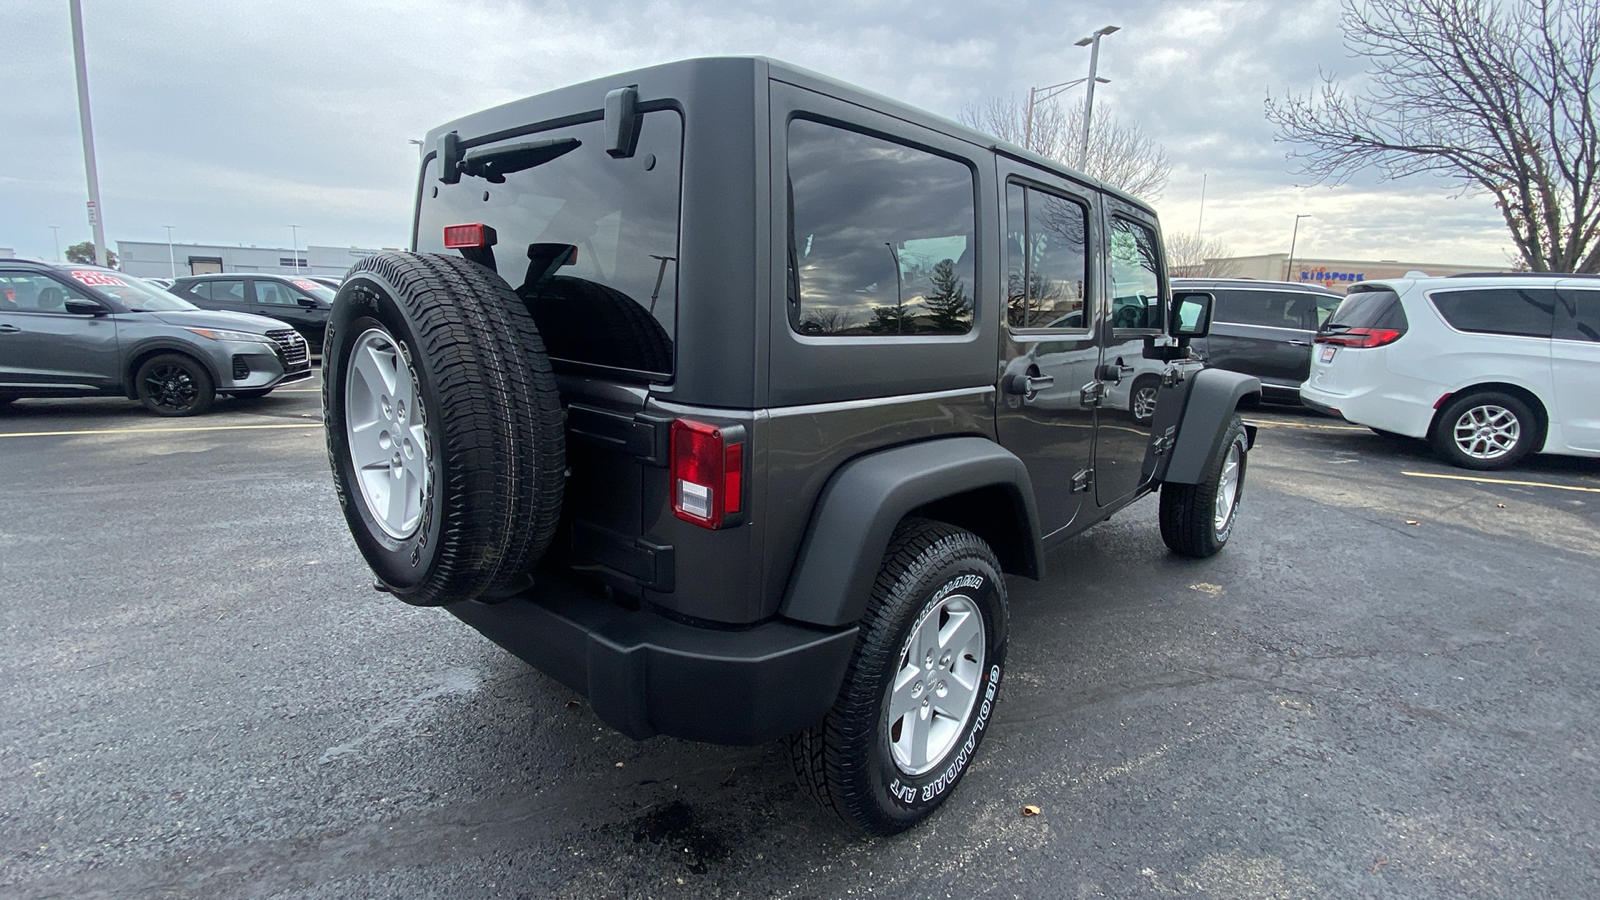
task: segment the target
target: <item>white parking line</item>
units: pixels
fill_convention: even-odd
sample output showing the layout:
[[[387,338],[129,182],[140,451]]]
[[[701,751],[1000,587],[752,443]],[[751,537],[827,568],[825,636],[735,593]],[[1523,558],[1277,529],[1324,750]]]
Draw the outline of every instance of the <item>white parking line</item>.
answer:
[[[1414,477],[1466,481],[1471,482],[1546,488],[1582,492],[1589,492],[1600,493],[1600,487],[1587,487],[1519,480],[1501,479],[1478,476],[1473,476],[1402,471],[1403,475]]]
[[[0,438],[58,436],[130,435],[149,434],[165,434],[187,432],[275,429],[320,429],[323,424],[319,421],[309,421],[304,423],[197,426],[161,428],[112,429],[0,433]]]

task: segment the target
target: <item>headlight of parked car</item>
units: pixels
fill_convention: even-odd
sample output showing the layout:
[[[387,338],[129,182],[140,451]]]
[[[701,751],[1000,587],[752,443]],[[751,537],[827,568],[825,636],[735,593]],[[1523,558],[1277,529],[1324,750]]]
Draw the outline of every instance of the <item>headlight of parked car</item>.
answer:
[[[187,328],[189,332],[211,339],[221,341],[271,343],[271,339],[263,335],[226,330],[201,328]]]

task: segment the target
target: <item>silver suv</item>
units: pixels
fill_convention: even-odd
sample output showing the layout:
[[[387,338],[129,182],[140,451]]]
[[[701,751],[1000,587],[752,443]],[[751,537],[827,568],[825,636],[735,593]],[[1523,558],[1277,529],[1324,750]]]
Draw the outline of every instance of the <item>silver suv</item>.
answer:
[[[276,320],[256,315],[201,310],[172,294],[118,271],[85,265],[58,265],[0,258],[0,407],[24,397],[128,396],[159,415],[182,416],[206,412],[219,392],[239,397],[262,397],[282,384],[310,377],[308,343],[295,330]]]

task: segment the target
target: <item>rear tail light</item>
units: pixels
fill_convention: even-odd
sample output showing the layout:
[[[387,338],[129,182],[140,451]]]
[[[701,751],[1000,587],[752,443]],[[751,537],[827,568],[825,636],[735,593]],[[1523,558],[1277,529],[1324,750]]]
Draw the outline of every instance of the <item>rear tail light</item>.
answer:
[[[493,228],[482,223],[444,226],[444,246],[448,249],[467,249],[492,247],[496,242],[497,236]]]
[[[714,530],[734,523],[742,511],[743,428],[738,426],[717,426],[689,419],[677,419],[672,424],[670,432],[670,471],[673,511],[678,518]]]
[[[1351,328],[1342,332],[1319,334],[1314,340],[1318,344],[1360,348],[1371,348],[1384,346],[1393,343],[1403,335],[1403,331],[1391,329],[1363,328]]]

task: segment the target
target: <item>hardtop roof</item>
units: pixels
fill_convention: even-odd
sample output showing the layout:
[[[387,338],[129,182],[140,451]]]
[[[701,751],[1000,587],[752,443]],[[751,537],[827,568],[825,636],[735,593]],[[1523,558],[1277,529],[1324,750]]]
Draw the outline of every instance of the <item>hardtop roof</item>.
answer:
[[[541,120],[525,113],[533,113],[540,100],[563,94],[567,100],[587,103],[589,109],[599,109],[607,91],[621,86],[639,85],[642,100],[652,95],[649,84],[662,81],[692,83],[702,76],[714,77],[718,70],[726,71],[747,66],[755,77],[791,84],[928,128],[966,142],[1061,174],[1155,215],[1151,204],[1061,163],[939,115],[806,68],[765,56],[729,56],[690,58],[622,72],[556,88],[466,115],[428,131],[424,153],[429,153],[439,135],[451,130],[461,130],[464,137],[473,137],[494,130],[486,123],[514,118]]]

